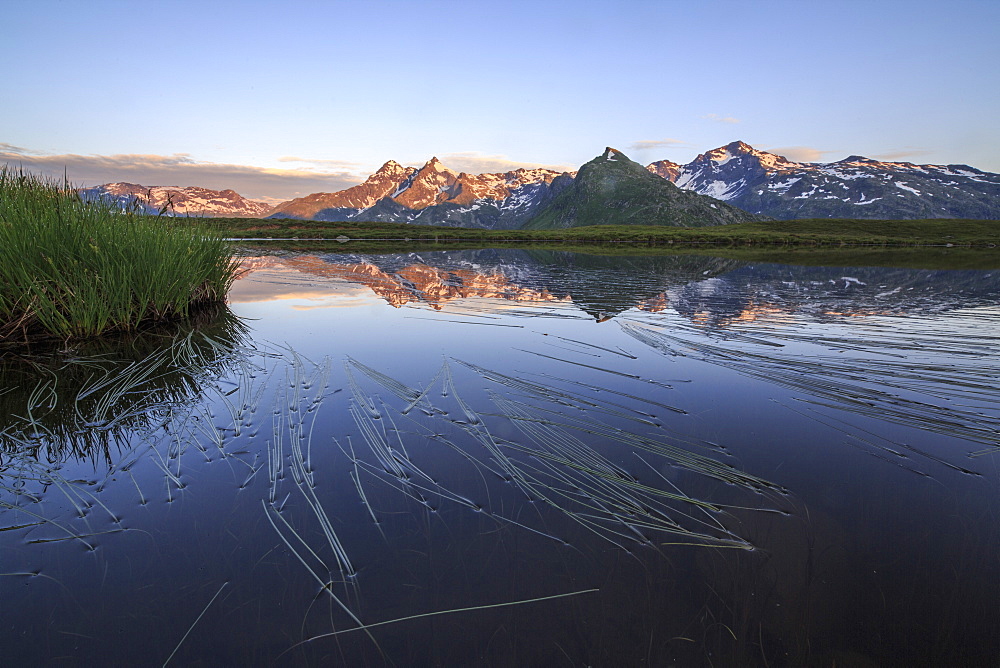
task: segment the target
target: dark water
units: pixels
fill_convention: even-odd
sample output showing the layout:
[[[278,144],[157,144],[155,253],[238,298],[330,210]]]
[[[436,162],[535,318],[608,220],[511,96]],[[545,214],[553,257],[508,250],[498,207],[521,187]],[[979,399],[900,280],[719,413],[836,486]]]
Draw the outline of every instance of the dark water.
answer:
[[[998,520],[1000,272],[778,266],[696,257],[617,258],[517,251],[480,251],[401,256],[291,255],[250,258],[225,310],[188,329],[3,364],[0,400],[0,647],[9,665],[671,665],[756,666],[996,665],[1000,638],[994,615],[1000,589]]]

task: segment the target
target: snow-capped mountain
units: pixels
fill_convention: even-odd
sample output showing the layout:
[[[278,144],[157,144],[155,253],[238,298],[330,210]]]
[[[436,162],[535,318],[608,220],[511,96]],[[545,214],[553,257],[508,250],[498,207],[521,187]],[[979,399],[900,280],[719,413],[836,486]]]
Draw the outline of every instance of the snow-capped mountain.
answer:
[[[675,183],[678,187],[713,197],[750,212],[781,219],[818,218],[906,219],[944,218],[1000,219],[1000,174],[984,172],[966,165],[918,165],[906,162],[883,162],[854,155],[833,163],[803,163],[790,161],[781,156],[761,151],[738,141],[699,155],[690,163],[683,165],[664,160],[648,165],[649,171]]]
[[[642,165],[631,160],[618,150],[607,147],[605,152],[582,166],[574,180],[544,207],[524,227],[532,229],[550,229],[594,225],[663,225],[679,227],[697,227],[730,224],[760,220],[764,217],[754,215],[714,198],[679,188],[649,172]]]
[[[261,217],[273,207],[265,203],[245,198],[232,190],[217,191],[193,186],[182,187],[170,186],[146,186],[128,183],[109,183],[103,185],[82,189],[79,194],[86,199],[102,199],[118,202],[123,207],[138,205],[143,213],[174,216],[217,217]]]
[[[435,157],[420,168],[404,167],[393,161],[387,162],[363,183],[335,193],[317,193],[278,205],[268,216],[275,218],[298,218],[327,221],[375,221],[506,229],[518,228],[557,192],[572,181],[572,176],[548,169],[519,169],[502,173],[469,174],[464,172],[458,173],[445,166]]]

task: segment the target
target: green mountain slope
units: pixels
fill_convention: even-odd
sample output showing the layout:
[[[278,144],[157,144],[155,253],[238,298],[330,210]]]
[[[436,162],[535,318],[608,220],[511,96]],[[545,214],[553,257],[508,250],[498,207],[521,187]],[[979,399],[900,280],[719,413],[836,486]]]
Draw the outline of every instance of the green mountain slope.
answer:
[[[649,172],[644,166],[630,160],[622,153],[609,147],[602,155],[582,166],[572,185],[558,195],[525,225],[523,229],[554,229],[593,225],[661,225],[683,227],[700,227],[766,220],[766,217],[754,215],[713,198],[678,188],[668,181]]]

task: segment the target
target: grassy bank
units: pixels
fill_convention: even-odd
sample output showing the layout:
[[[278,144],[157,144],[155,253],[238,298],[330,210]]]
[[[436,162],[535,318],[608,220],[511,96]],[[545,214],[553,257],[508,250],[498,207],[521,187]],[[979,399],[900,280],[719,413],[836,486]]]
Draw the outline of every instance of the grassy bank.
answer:
[[[938,219],[897,221],[882,220],[815,219],[791,221],[770,221],[701,228],[675,228],[659,226],[597,226],[550,230],[488,230],[372,222],[329,222],[286,219],[256,219],[220,218],[201,221],[224,235],[237,238],[334,238],[342,236],[352,240],[348,245],[354,245],[360,240],[496,243],[597,243],[750,245],[761,246],[936,246],[995,247],[1000,245],[1000,221]]]
[[[132,214],[106,202],[83,202],[74,190],[30,174],[0,168],[0,341],[89,337],[116,330],[132,331],[148,323],[186,317],[195,307],[224,300],[235,270],[227,243],[190,220],[182,223]]]

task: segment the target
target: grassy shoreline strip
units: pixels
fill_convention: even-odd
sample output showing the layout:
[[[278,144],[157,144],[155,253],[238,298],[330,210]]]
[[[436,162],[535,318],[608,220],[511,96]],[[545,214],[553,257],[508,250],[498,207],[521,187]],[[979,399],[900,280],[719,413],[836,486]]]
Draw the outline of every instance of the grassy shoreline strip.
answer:
[[[0,172],[0,341],[86,338],[112,331],[131,331],[150,323],[183,318],[202,305],[223,302],[236,270],[228,245],[217,233],[189,221],[141,216],[106,201],[84,201],[69,184],[62,185],[22,171],[2,168]]]
[[[459,241],[497,243],[626,243],[660,245],[862,246],[997,247],[1000,243],[1000,221],[947,219],[933,220],[872,220],[818,219],[787,221],[770,221],[711,227],[681,228],[666,226],[597,226],[552,230],[494,230],[372,222],[329,222],[292,219],[259,219],[217,218],[213,219],[197,219],[199,225],[206,225],[227,237],[238,239],[319,239],[336,240],[341,236],[352,242],[446,242]]]

